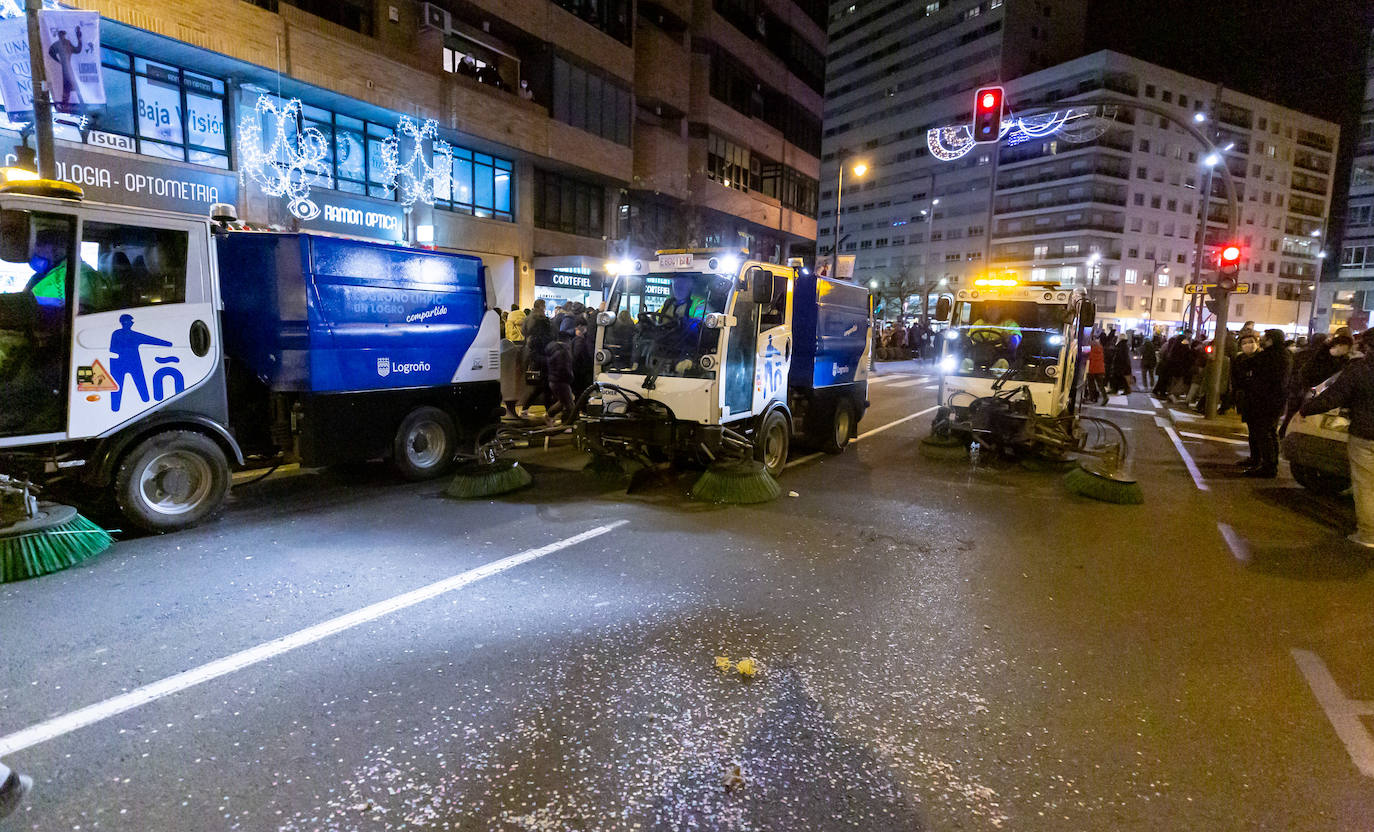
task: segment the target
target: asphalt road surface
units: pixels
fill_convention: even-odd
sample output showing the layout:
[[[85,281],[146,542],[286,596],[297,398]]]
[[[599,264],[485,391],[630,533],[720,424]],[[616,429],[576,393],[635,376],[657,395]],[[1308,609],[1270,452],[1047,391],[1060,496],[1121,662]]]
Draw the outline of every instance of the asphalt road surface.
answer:
[[[565,449],[530,453],[537,485],[494,500],[462,503],[439,497],[440,484],[399,484],[382,470],[278,476],[240,489],[217,520],[183,534],[125,539],[97,560],[56,575],[0,587],[0,758],[36,778],[32,799],[0,828],[46,830],[917,830],[1368,830],[1374,827],[1373,558],[1342,541],[1353,522],[1349,501],[1313,498],[1286,478],[1258,483],[1235,476],[1241,438],[1203,431],[1136,394],[1101,412],[1128,430],[1147,504],[1117,507],[1069,494],[1058,477],[991,460],[930,461],[916,453],[937,394],[924,366],[882,363],[860,441],[838,457],[796,456],[774,504],[720,508],[687,501],[688,478],[631,495],[574,470],[580,459]],[[755,677],[715,669],[716,656],[757,661]]]

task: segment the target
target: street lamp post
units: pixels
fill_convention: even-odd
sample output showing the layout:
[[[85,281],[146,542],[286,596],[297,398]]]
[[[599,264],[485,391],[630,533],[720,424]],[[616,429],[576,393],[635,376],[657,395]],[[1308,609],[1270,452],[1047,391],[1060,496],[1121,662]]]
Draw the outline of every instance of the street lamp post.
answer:
[[[843,153],[839,154],[838,177],[836,195],[836,210],[834,222],[834,231],[831,260],[830,276],[832,279],[838,277],[838,259],[840,218],[842,211],[842,199],[844,172],[849,157]],[[869,167],[863,162],[856,162],[853,167],[853,175],[858,178],[863,178]]]

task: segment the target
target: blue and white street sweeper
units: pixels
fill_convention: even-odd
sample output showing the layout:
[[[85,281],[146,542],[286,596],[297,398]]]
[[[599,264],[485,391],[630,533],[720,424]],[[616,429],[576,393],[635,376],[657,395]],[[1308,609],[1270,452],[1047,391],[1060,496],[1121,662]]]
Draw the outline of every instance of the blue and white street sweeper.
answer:
[[[129,522],[145,530],[164,531],[191,526],[223,502],[234,466],[298,461],[310,466],[387,456],[407,479],[434,477],[448,469],[460,447],[499,417],[499,316],[489,305],[485,271],[479,258],[310,234],[232,230],[233,208],[219,205],[205,218],[83,201],[77,187],[39,180],[0,187],[0,471],[36,480],[69,474],[110,493]]]

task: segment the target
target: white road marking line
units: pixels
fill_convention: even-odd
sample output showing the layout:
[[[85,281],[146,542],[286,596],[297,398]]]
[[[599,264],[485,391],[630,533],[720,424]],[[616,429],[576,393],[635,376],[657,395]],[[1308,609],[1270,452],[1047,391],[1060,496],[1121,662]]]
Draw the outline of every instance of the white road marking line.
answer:
[[[1198,489],[1202,491],[1208,491],[1209,487],[1203,479],[1200,472],[1171,423],[1163,417],[1156,416],[1155,421],[1167,434],[1183,460]]]
[[[1347,699],[1319,657],[1314,652],[1293,648],[1290,652],[1316,698],[1359,771],[1366,776],[1374,778],[1374,739],[1361,721],[1360,717],[1374,715],[1374,702]]]
[[[1243,440],[1184,431],[1179,431],[1180,436],[1235,445],[1248,446],[1249,444],[1247,440]]]
[[[893,375],[871,376],[867,379],[870,385],[874,385],[885,384],[889,382],[912,378],[911,374],[891,374]]]
[[[1089,409],[1106,410],[1153,416],[1157,415],[1156,411],[1111,405],[1085,405],[1085,409]]]
[[[1217,526],[1220,533],[1235,559],[1242,564],[1247,564],[1250,560],[1250,554],[1248,546],[1244,539],[1228,524],[1218,522]]]
[[[890,385],[888,389],[902,389],[919,385],[924,383],[924,379],[915,378]]]
[[[938,405],[936,405],[908,415],[899,419],[881,426],[872,429],[855,437],[854,441],[859,441],[887,430],[898,425],[930,413],[938,409]]]
[[[935,384],[931,384],[924,387],[923,389],[928,390],[939,390],[939,383]]]
[[[933,406],[921,411],[910,414],[894,421],[872,429],[855,437],[851,442],[857,442],[901,424],[927,414],[937,409],[938,406]],[[785,469],[797,466],[824,456],[822,452],[816,452],[788,461],[785,465]]]
[[[66,734],[195,686],[248,667],[461,588],[523,564],[603,535],[629,522],[618,520],[547,545],[512,555],[241,651],[193,669],[176,674],[117,696],[45,721],[0,738],[0,758]]]

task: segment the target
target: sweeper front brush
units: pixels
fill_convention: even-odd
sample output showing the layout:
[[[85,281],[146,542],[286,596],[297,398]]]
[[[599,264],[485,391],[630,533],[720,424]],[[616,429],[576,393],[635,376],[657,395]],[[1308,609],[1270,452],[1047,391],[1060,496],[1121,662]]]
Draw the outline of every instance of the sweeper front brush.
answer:
[[[1144,493],[1138,482],[1119,471],[1089,462],[1069,471],[1064,480],[1065,485],[1071,492],[1103,502],[1126,505],[1138,505],[1144,503]]]
[[[762,463],[752,460],[718,462],[709,466],[693,486],[691,496],[700,501],[733,504],[750,504],[766,502],[776,499],[781,495],[781,488]]]
[[[16,488],[0,483],[7,508],[12,509],[0,515],[10,522],[0,528],[0,582],[13,582],[62,570],[103,552],[113,543],[113,538],[104,530],[69,506],[37,501],[28,494],[27,488]],[[13,510],[21,506],[23,515]]]
[[[444,493],[448,497],[459,499],[478,499],[512,492],[531,484],[534,478],[517,460],[498,460],[491,462],[469,462],[460,467]]]

